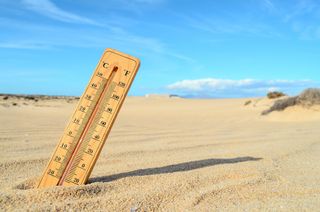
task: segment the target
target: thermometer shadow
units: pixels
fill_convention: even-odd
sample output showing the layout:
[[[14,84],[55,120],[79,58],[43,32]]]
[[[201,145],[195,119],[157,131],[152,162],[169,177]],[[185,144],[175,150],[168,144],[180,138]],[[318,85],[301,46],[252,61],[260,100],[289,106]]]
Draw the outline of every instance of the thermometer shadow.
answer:
[[[250,161],[258,161],[262,159],[263,158],[258,158],[252,157],[247,156],[247,157],[228,158],[222,159],[208,159],[188,162],[170,165],[161,167],[141,169],[128,172],[121,173],[107,176],[91,178],[88,183],[101,182],[108,182],[116,180],[123,178],[135,176],[146,176],[151,175],[164,174],[178,172],[183,172],[206,167],[225,164],[231,164]]]

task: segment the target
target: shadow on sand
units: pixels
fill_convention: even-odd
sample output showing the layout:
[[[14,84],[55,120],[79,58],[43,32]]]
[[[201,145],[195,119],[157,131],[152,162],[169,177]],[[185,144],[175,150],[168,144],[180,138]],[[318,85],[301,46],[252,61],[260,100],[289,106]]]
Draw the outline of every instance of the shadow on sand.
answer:
[[[262,159],[263,158],[245,157],[237,157],[237,158],[215,159],[208,159],[188,162],[165,166],[161,167],[151,168],[141,169],[128,172],[121,173],[107,176],[92,178],[89,181],[89,183],[100,182],[109,182],[115,180],[116,180],[127,177],[136,176],[143,176],[169,173],[180,172],[188,171],[201,168],[212,166],[223,164],[230,164],[243,162],[250,161],[257,161]]]

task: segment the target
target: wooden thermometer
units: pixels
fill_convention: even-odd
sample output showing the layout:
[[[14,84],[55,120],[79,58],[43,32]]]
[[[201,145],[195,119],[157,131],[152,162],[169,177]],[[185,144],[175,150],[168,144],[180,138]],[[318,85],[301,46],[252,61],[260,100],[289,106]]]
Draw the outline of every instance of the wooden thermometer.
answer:
[[[85,184],[88,179],[101,151],[118,113],[122,105],[139,67],[140,63],[138,59],[112,49],[106,49],[95,70],[92,77],[73,114],[45,170],[37,188],[41,188],[60,185],[67,186]]]

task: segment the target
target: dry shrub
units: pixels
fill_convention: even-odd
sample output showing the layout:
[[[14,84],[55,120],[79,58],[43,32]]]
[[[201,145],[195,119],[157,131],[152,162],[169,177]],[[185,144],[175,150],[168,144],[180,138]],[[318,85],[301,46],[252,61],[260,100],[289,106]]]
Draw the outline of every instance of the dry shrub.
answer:
[[[274,111],[281,111],[287,108],[288,107],[293,106],[297,104],[297,98],[299,97],[287,97],[289,98],[278,100],[276,101],[272,107],[271,105],[271,108],[262,112],[262,115],[266,115]]]
[[[315,105],[320,104],[320,89],[316,88],[311,88],[304,90],[298,97],[298,104],[309,107]]]
[[[269,92],[267,95],[268,98],[270,99],[274,99],[279,98],[285,96],[287,96],[285,93],[277,91],[272,91],[274,92]]]
[[[246,106],[252,103],[252,100],[249,100],[245,102],[244,105]]]
[[[320,104],[320,89],[316,88],[311,88],[304,90],[300,95],[293,97],[289,97],[285,99],[277,100],[271,108],[262,112],[262,115],[266,115],[274,111],[281,111],[287,108],[288,107],[296,105],[300,105],[306,107],[310,107],[314,105]]]

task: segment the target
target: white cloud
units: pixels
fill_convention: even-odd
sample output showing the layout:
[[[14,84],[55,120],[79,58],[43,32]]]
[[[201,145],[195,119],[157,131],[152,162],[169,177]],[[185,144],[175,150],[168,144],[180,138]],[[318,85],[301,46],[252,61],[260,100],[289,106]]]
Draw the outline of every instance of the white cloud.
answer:
[[[255,82],[251,79],[237,80],[230,80],[222,79],[206,78],[208,79],[188,80],[183,80],[175,83],[168,86],[169,89],[180,89],[188,91],[200,91],[210,89],[216,89],[220,90],[227,89],[231,87],[241,87],[249,85]]]
[[[301,90],[301,89],[316,84],[310,80],[261,80],[249,79],[233,80],[227,79],[205,78],[207,79],[185,80],[179,81],[169,85],[167,87],[171,92],[186,96],[203,97],[237,97],[261,95],[265,95],[266,92],[278,90],[286,92],[292,92]]]
[[[270,0],[262,0],[262,3],[264,6],[265,7],[269,10],[271,11],[275,10],[275,8],[274,3]]]
[[[49,49],[50,47],[50,46],[44,43],[38,42],[0,42],[0,50],[1,48],[8,49]]]
[[[32,49],[36,50],[51,49],[56,49],[68,47],[95,48],[101,48],[101,46],[116,46],[120,49],[130,51],[134,50],[141,55],[142,51],[146,55],[152,55],[161,56],[182,61],[189,63],[195,63],[195,60],[187,55],[182,54],[170,48],[167,44],[156,38],[143,36],[131,33],[124,28],[112,25],[107,28],[98,27],[88,30],[81,28],[72,28],[61,26],[54,26],[40,24],[36,24],[25,21],[15,20],[4,18],[0,18],[0,26],[11,29],[17,29],[22,31],[25,33],[31,33],[34,35],[25,40],[23,33],[19,33],[19,36],[12,38],[5,39],[0,42],[0,49]]]
[[[113,10],[121,10],[131,13],[139,14],[141,15],[144,11],[152,9],[158,9],[160,5],[161,6],[167,1],[165,0],[108,0],[107,3],[108,3],[107,6],[110,10],[110,8]],[[94,1],[99,3],[97,4],[101,4],[100,1],[96,1]]]
[[[284,21],[287,22],[291,21],[294,19],[308,14],[311,15],[315,13],[317,14],[319,11],[318,12],[319,6],[320,5],[312,0],[298,0],[294,2],[293,7],[287,10],[285,14]]]
[[[164,2],[162,1],[164,0],[130,0],[131,2],[138,3],[155,4]]]
[[[216,18],[209,18],[200,14],[188,15],[184,15],[176,14],[180,17],[185,20],[185,23],[189,26],[195,29],[200,30],[207,33],[214,34],[236,34],[251,35],[263,37],[280,37],[281,35],[280,33],[275,31],[272,27],[263,23],[256,22],[252,20],[241,19],[237,19],[232,17],[226,16],[227,18],[222,19]]]
[[[320,6],[319,1],[313,0],[294,0],[288,5],[282,7],[280,15],[283,23],[289,25],[294,33],[296,33],[300,39],[305,40],[314,40],[320,38],[319,33],[320,28],[318,23],[319,23]]]
[[[80,16],[70,12],[64,10],[58,7],[52,2],[49,0],[23,0],[22,2],[26,7],[26,8],[34,11],[38,13],[51,18],[57,20],[70,23],[78,23],[95,25],[99,25],[99,24],[92,20],[88,18]]]

